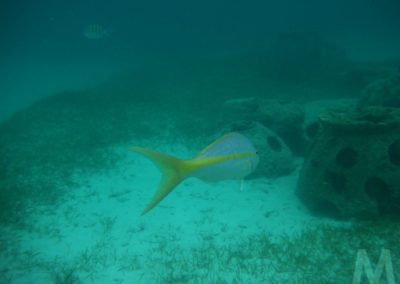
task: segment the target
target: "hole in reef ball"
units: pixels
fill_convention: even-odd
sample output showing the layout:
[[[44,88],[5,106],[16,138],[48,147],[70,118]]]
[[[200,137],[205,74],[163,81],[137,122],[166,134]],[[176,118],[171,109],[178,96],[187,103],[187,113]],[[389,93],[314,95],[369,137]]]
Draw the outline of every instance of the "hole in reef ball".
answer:
[[[375,200],[379,203],[384,203],[390,201],[391,197],[391,196],[390,192],[386,183],[383,179],[376,177],[369,177],[365,183],[365,191],[370,198]]]
[[[388,152],[389,158],[392,163],[396,165],[400,165],[400,140],[395,140],[389,147]]]
[[[346,147],[344,148],[343,148],[337,153],[336,158],[336,163],[342,167],[348,169],[352,167],[356,164],[358,155],[356,151],[352,148],[350,147]]]
[[[276,137],[272,136],[268,136],[267,138],[267,142],[271,148],[273,150],[277,152],[280,152],[282,149],[282,145],[281,143]]]

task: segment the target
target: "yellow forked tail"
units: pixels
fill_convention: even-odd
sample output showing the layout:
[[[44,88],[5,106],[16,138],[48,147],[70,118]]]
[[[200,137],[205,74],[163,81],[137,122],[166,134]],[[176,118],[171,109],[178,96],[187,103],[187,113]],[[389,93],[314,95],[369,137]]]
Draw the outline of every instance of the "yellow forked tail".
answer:
[[[141,214],[144,215],[152,209],[163,199],[180,183],[192,173],[197,170],[217,164],[229,160],[233,160],[251,155],[249,153],[225,155],[217,157],[213,157],[200,159],[185,160],[181,160],[162,153],[145,148],[137,147],[132,147],[130,150],[141,154],[151,160],[157,167],[160,171],[162,175],[161,181],[158,189],[150,202]]]
[[[142,213],[142,216],[152,209],[174,189],[178,184],[184,180],[187,175],[185,169],[184,161],[175,158],[149,149],[138,147],[134,147],[129,149],[141,154],[151,160],[155,164],[162,174],[161,182],[160,182],[158,190],[155,194],[150,202],[147,206]]]

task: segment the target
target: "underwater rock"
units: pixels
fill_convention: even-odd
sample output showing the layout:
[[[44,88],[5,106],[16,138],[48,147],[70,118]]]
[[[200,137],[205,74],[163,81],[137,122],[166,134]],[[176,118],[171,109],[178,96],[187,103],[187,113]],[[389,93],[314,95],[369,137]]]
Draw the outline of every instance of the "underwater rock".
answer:
[[[369,219],[383,216],[400,217],[400,110],[394,108],[374,107],[368,107],[339,111],[326,111],[319,116],[320,129],[313,142],[300,174],[297,189],[298,196],[314,214],[342,219],[356,218]]]
[[[361,107],[370,106],[380,106],[400,108],[400,73],[399,75],[377,80],[373,82],[366,87],[364,91],[364,95],[359,104]]]
[[[246,121],[245,120],[233,122],[224,129],[224,132],[238,132],[244,135],[251,140],[256,149],[260,159],[257,169],[248,178],[264,177],[268,177],[270,178],[284,176],[290,174],[295,168],[293,156],[290,150],[282,139],[278,135],[261,124],[254,121]]]

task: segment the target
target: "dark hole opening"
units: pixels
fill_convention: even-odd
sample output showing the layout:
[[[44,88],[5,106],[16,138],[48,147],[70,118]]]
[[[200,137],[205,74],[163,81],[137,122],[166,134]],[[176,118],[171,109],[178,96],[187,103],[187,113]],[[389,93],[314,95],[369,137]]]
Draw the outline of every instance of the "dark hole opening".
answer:
[[[336,163],[342,167],[348,169],[352,167],[356,164],[358,155],[356,151],[353,148],[349,147],[345,147],[338,152],[336,156]]]

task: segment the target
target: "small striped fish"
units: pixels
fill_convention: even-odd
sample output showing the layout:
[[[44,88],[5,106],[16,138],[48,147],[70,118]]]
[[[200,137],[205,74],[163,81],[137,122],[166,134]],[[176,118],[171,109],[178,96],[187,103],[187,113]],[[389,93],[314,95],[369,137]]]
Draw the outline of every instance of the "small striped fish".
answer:
[[[105,38],[111,35],[111,28],[107,28],[101,25],[97,24],[91,24],[87,26],[86,26],[83,31],[83,36],[87,38],[88,39],[94,40],[101,39]]]

